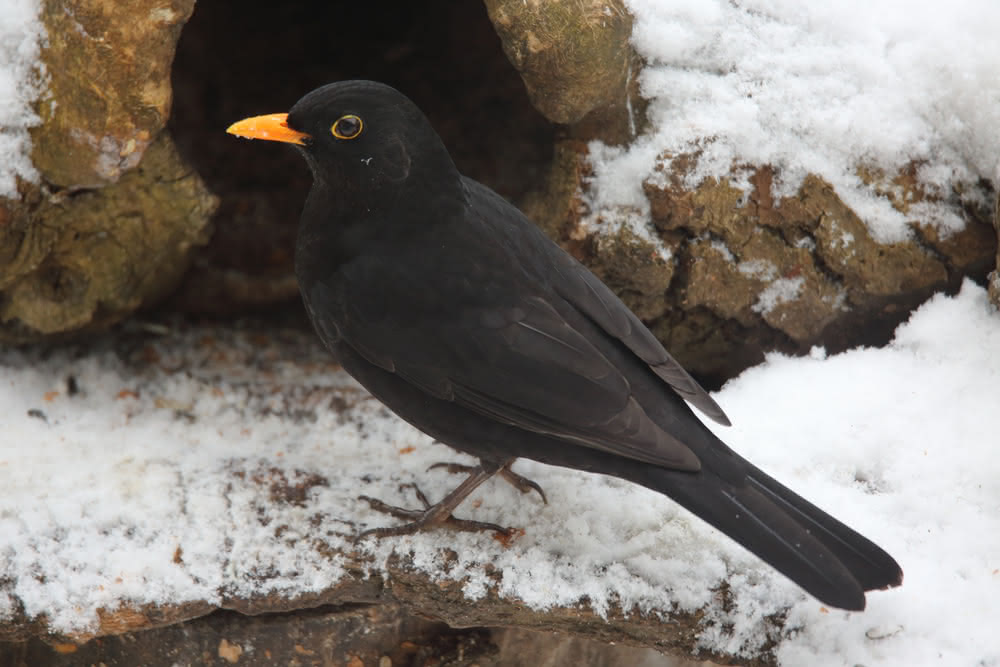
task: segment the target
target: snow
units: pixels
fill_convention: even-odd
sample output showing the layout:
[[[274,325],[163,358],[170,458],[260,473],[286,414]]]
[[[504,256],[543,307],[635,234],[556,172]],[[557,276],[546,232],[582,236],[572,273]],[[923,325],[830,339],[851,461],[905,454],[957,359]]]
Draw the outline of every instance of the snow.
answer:
[[[916,312],[885,349],[859,349],[831,357],[818,347],[805,359],[774,355],[729,383],[715,396],[737,426],[717,430],[732,446],[773,475],[883,545],[906,571],[903,588],[869,594],[864,614],[829,610],[665,497],[620,480],[519,461],[514,469],[543,485],[549,505],[493,479],[460,507],[459,515],[525,529],[507,548],[488,535],[428,533],[363,543],[373,556],[370,572],[382,572],[392,554],[407,556],[435,578],[462,581],[467,598],[476,599],[490,591],[537,609],[588,602],[600,614],[615,606],[652,615],[678,608],[704,611],[701,647],[751,655],[765,647],[771,617],[787,612],[787,631],[771,638],[783,665],[998,664],[1000,649],[994,622],[1000,613],[1000,467],[996,451],[996,406],[1000,404],[1000,321],[981,288],[968,281],[956,297],[937,296]],[[155,338],[126,332],[73,348],[4,350],[0,357],[0,617],[46,615],[51,628],[68,633],[95,627],[97,609],[116,609],[119,602],[168,604],[279,592],[290,596],[331,587],[345,574],[341,560],[324,547],[345,548],[347,536],[363,528],[394,523],[356,498],[363,494],[414,507],[414,494],[398,485],[417,481],[431,499],[440,498],[459,478],[427,467],[437,461],[469,461],[397,420],[332,364],[311,334],[301,332],[190,328]],[[712,592],[725,580],[731,587],[731,605]],[[503,576],[498,583],[484,574],[487,563]],[[444,544],[458,555],[445,567]]]
[[[842,0],[838,2],[788,0],[626,0],[635,20],[631,43],[647,63],[640,74],[641,95],[650,100],[648,114],[652,128],[626,148],[591,145],[595,176],[590,188],[590,227],[599,230],[625,216],[631,221],[650,208],[640,186],[674,155],[701,152],[685,183],[692,188],[708,177],[724,177],[744,165],[771,165],[776,168],[775,196],[793,194],[807,173],[817,174],[833,185],[842,199],[865,221],[874,239],[887,243],[907,238],[906,219],[918,219],[937,225],[944,235],[964,226],[956,204],[947,200],[955,187],[962,187],[970,198],[979,196],[978,179],[997,185],[1000,165],[1000,38],[1000,4],[990,0],[958,0],[945,6],[931,0]],[[926,191],[945,198],[940,204],[919,203],[904,216],[858,177],[858,167],[891,175],[910,163],[918,165],[918,181]],[[748,181],[734,183],[748,191]]]
[[[38,124],[39,120],[32,107],[44,90],[44,67],[39,60],[40,51],[45,32],[39,18],[41,3],[37,0],[4,0],[0,10],[0,197],[14,198],[17,194],[16,177],[34,182],[39,177],[30,160],[31,141],[27,129]]]
[[[792,278],[776,278],[760,293],[756,302],[752,307],[753,311],[767,316],[777,305],[797,300],[805,283],[804,277],[799,276]]]

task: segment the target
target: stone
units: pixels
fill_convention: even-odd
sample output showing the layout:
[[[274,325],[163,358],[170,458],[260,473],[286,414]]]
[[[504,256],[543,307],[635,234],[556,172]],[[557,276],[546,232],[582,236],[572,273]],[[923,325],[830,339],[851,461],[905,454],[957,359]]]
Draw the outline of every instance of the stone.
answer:
[[[910,310],[938,290],[956,290],[964,276],[983,277],[994,261],[996,240],[976,197],[956,197],[946,203],[965,219],[965,227],[956,231],[943,230],[928,220],[914,219],[908,238],[890,243],[879,242],[827,182],[814,175],[807,176],[795,194],[775,199],[771,193],[772,171],[768,166],[751,169],[749,180],[753,188],[748,196],[732,184],[736,180],[708,178],[692,189],[684,185],[694,156],[662,156],[666,165],[643,184],[650,206],[650,222],[676,262],[676,271],[663,294],[614,284],[633,309],[653,316],[649,324],[677,358],[702,377],[724,379],[761,360],[765,348],[800,354],[819,344],[834,352],[854,345],[884,343]],[[577,255],[594,269],[623,260],[612,242],[618,233],[603,231],[604,241],[588,236],[574,240],[577,247],[587,250]],[[941,203],[915,186],[915,176],[904,170],[892,184],[902,213],[916,215],[916,203]],[[587,199],[587,180],[583,178],[577,196],[581,204]]]
[[[7,258],[0,270],[0,342],[24,342],[86,329],[106,327],[141,307],[162,298],[178,283],[188,265],[192,247],[207,242],[208,222],[216,202],[197,176],[179,159],[168,136],[161,133],[148,148],[140,165],[124,174],[117,184],[105,188],[44,196],[39,194],[12,207],[17,216],[0,229],[0,258]]]
[[[49,36],[42,55],[49,76],[47,95],[36,105],[42,123],[32,130],[33,160],[43,179],[39,184],[19,183],[19,200],[0,200],[0,343],[26,342],[106,327],[159,300],[175,288],[189,265],[192,249],[208,240],[209,219],[218,201],[177,154],[165,126],[171,105],[171,65],[180,28],[193,11],[194,1],[116,3],[99,0],[49,0],[43,4],[42,17]]]
[[[616,233],[591,237],[593,246],[590,252],[593,261],[590,266],[591,270],[616,292],[626,305],[642,319],[648,321],[658,318],[666,312],[667,306],[665,295],[670,285],[675,269],[673,254],[677,248],[668,248],[669,258],[650,241],[642,239],[626,226],[622,226]]]
[[[710,665],[665,655],[651,649],[598,641],[572,634],[508,628],[478,628],[452,629],[443,623],[418,616],[399,604],[329,606],[253,617],[223,610],[175,625],[107,637],[81,645],[69,643],[47,644],[37,638],[15,643],[0,643],[0,667],[31,665],[38,667],[67,667],[79,664],[117,666],[137,665],[228,664],[302,665],[317,664],[352,665],[385,667],[415,665],[500,667],[582,665],[604,665],[611,667],[693,667]]]
[[[32,160],[48,184],[71,189],[97,187],[117,182],[125,172],[138,166],[143,154],[166,124],[171,102],[170,76],[174,50],[182,27],[194,9],[194,0],[137,0],[124,4],[107,0],[46,0],[41,15],[49,36],[42,55],[49,77],[49,95],[37,106],[42,123],[31,131],[34,146]]]
[[[508,58],[520,74],[534,106],[553,122],[568,125],[587,124],[589,131],[580,132],[579,136],[599,137],[613,143],[620,143],[635,135],[635,110],[631,106],[634,93],[633,74],[638,72],[638,64],[629,42],[633,20],[621,0],[531,0],[485,0],[486,7]]]
[[[80,645],[61,642],[47,644],[38,639],[0,645],[0,667],[25,664],[50,667],[77,665],[185,665],[206,664],[229,665],[304,665],[321,664],[370,666],[428,664],[449,665],[454,667],[492,664],[498,650],[485,629],[452,630],[442,623],[418,617],[398,604],[371,605],[348,604],[254,616],[222,611],[176,624],[142,631],[128,630]]]
[[[331,588],[292,599],[277,593],[255,598],[230,597],[219,605],[195,602],[174,606],[136,605],[124,600],[117,610],[100,613],[100,627],[86,634],[69,636],[49,634],[43,618],[28,622],[22,616],[0,623],[0,667],[9,665],[146,664],[193,664],[212,656],[232,665],[262,654],[272,661],[263,664],[291,664],[291,659],[339,664],[373,664],[385,654],[396,664],[423,664],[434,658],[453,665],[494,664],[498,650],[482,627],[509,627],[524,631],[584,636],[593,642],[587,651],[613,657],[613,652],[595,647],[620,643],[647,648],[684,660],[712,660],[724,664],[774,665],[775,657],[767,653],[751,658],[707,652],[698,647],[701,613],[675,611],[663,618],[633,609],[610,608],[600,615],[586,603],[535,610],[498,594],[494,587],[477,600],[466,598],[464,581],[443,580],[417,568],[405,558],[394,556],[388,560],[386,577],[365,575],[365,559],[354,552],[329,551],[324,557],[339,560],[349,574]],[[632,651],[628,656],[642,656],[650,665],[670,665],[649,653]],[[781,632],[781,618],[768,623],[767,632]],[[487,568],[483,574],[496,580],[500,576]],[[450,557],[444,548],[444,568]],[[551,649],[559,655],[559,642]]]

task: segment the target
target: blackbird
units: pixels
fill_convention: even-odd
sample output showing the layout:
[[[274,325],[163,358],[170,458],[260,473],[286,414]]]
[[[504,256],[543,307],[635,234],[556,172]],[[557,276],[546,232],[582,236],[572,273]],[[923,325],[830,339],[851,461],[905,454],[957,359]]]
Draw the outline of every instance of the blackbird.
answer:
[[[828,606],[862,611],[866,591],[900,585],[903,572],[892,557],[875,544],[793,492],[732,451],[701,422],[689,405],[719,423],[730,424],[724,412],[605,284],[545,236],[525,215],[489,188],[460,174],[435,130],[414,103],[390,86],[370,81],[344,81],[320,87],[301,98],[288,113],[248,118],[227,129],[232,135],[292,143],[306,159],[314,179],[301,216],[294,267],[306,308],[320,338],[347,372],[400,417],[441,442],[480,459],[478,466],[447,466],[470,475],[439,503],[432,505],[417,491],[425,508],[405,511],[368,498],[373,507],[412,521],[405,525],[368,531],[362,535],[397,535],[440,524],[462,529],[500,529],[496,525],[455,519],[451,512],[479,485],[498,472],[523,491],[541,488],[510,471],[510,463],[522,457],[554,465],[619,477],[670,497],[748,549]]]

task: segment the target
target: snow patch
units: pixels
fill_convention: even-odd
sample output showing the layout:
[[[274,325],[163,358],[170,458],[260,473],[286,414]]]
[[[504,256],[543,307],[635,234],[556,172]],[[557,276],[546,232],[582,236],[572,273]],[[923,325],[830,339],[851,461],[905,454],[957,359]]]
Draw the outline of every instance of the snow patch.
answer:
[[[736,425],[712,428],[742,455],[889,550],[904,567],[903,588],[868,594],[868,611],[855,614],[826,610],[760,561],[663,496],[617,479],[519,461],[515,470],[541,484],[551,500],[547,506],[499,481],[489,481],[459,509],[459,515],[526,529],[507,549],[487,535],[428,533],[362,544],[375,557],[371,573],[380,573],[392,554],[404,555],[437,580],[461,581],[470,601],[499,584],[498,594],[538,610],[588,601],[601,614],[615,605],[649,614],[701,610],[705,616],[698,640],[704,648],[752,655],[764,648],[769,617],[787,613],[786,631],[773,638],[781,664],[912,664],[997,664],[1000,651],[994,620],[999,616],[1000,474],[994,424],[1000,391],[1000,319],[981,288],[967,281],[957,297],[935,296],[899,328],[891,346],[829,356],[819,347],[804,359],[772,354],[714,395]],[[80,348],[0,350],[0,615],[7,618],[22,608],[31,618],[46,614],[55,630],[72,631],[94,626],[97,609],[125,601],[169,604],[278,591],[289,596],[329,588],[344,575],[342,563],[314,544],[342,547],[361,528],[394,523],[356,498],[363,493],[396,505],[416,506],[416,498],[399,484],[417,482],[433,501],[457,484],[456,476],[425,469],[434,461],[470,461],[426,437],[388,413],[331,363],[311,334],[194,329],[139,343],[127,336]],[[724,581],[730,586],[728,605],[715,592]],[[457,554],[444,568],[443,544]],[[488,564],[500,575],[498,584],[483,573]],[[275,490],[301,488],[290,500]]]
[[[627,148],[611,148],[596,142],[591,145],[594,201],[608,222],[619,207],[645,211],[641,183],[671,161],[665,155],[698,154],[684,184],[691,189],[709,177],[723,178],[742,163],[775,167],[774,197],[792,195],[810,172],[832,184],[843,201],[863,219],[876,241],[887,243],[909,239],[907,220],[917,218],[936,224],[943,235],[964,227],[952,197],[956,189],[976,193],[979,179],[995,182],[1000,165],[1000,93],[1000,41],[996,37],[1000,5],[990,0],[958,0],[942,12],[941,4],[927,0],[917,2],[852,0],[837,2],[773,0],[627,0],[635,20],[631,42],[647,63],[640,75],[641,94],[649,100],[650,129]],[[890,174],[911,163],[918,164],[917,179],[923,188],[945,199],[941,204],[921,203],[905,216],[858,176],[858,167]],[[748,180],[736,185],[749,192]]]
[[[792,301],[798,298],[805,283],[804,277],[800,276],[793,278],[779,278],[770,283],[759,295],[757,300],[752,307],[752,311],[765,315],[771,312],[778,305]]]
[[[0,10],[0,197],[13,198],[17,196],[17,178],[36,183],[39,175],[30,161],[31,141],[28,130],[39,124],[40,119],[32,107],[45,91],[45,69],[39,59],[42,44],[46,37],[44,28],[40,20],[41,3],[37,0],[5,0]]]

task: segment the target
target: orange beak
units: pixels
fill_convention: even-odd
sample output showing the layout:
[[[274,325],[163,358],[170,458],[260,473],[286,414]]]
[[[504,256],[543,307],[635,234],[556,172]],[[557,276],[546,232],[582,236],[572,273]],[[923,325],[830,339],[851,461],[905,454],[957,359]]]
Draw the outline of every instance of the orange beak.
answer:
[[[227,128],[228,133],[238,136],[251,139],[258,139],[305,145],[306,141],[310,135],[290,129],[287,124],[287,113],[279,113],[252,117],[236,122]]]

